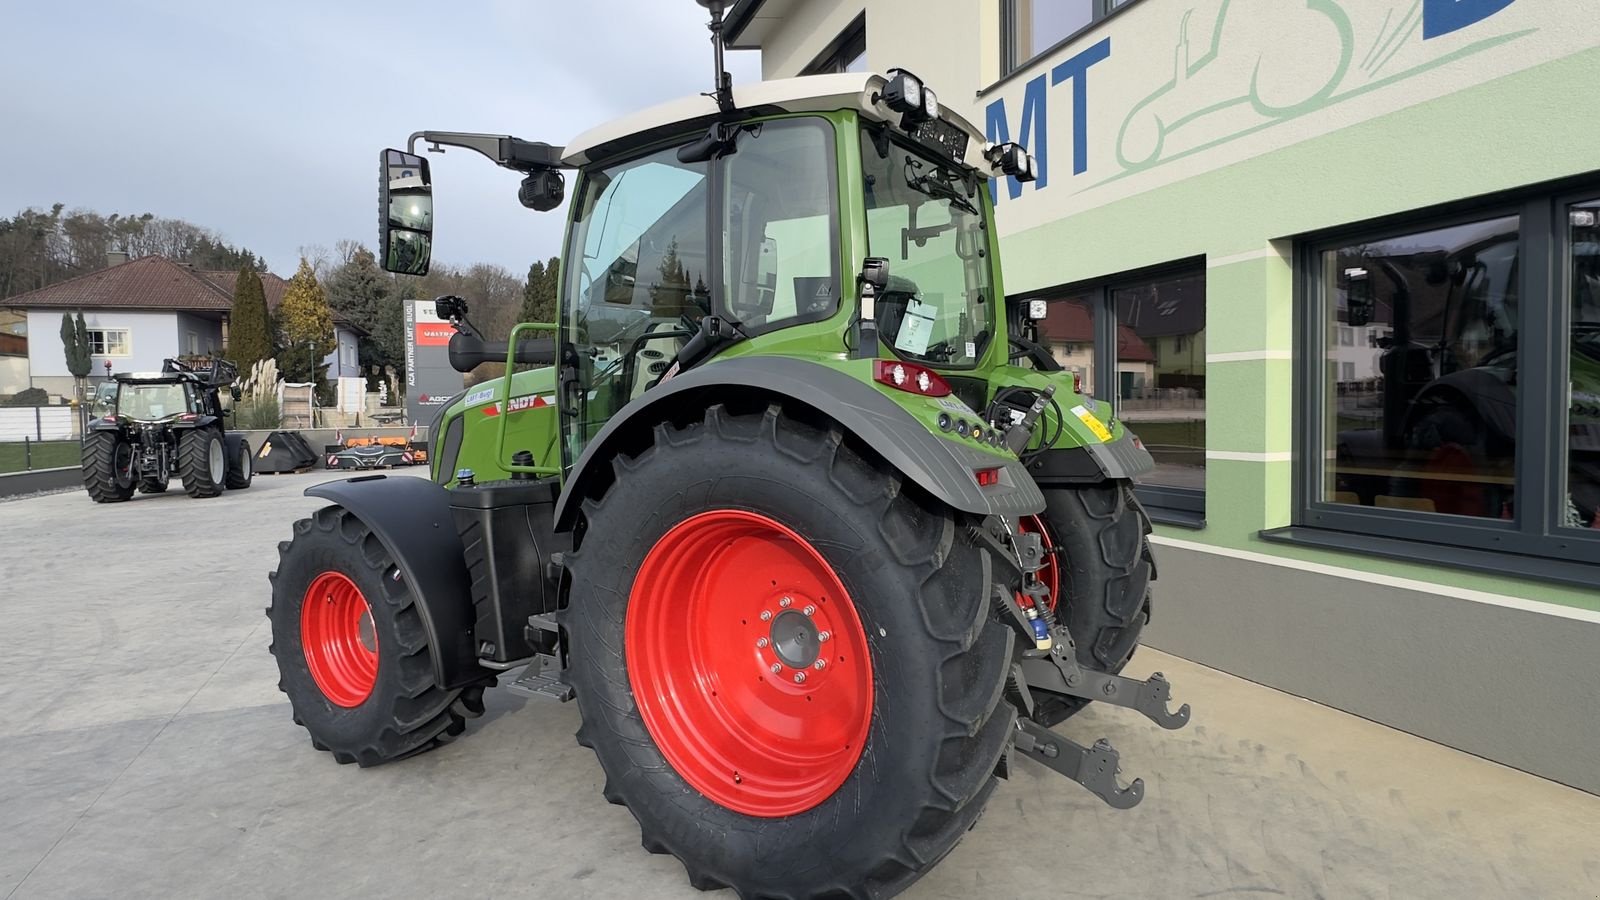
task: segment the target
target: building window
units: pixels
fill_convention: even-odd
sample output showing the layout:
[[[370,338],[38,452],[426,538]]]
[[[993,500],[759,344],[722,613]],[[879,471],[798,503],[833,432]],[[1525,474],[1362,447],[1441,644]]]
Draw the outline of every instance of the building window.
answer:
[[[188,354],[192,356],[199,356],[200,344],[198,333],[192,331],[187,333],[188,347]]]
[[[129,356],[131,352],[131,344],[129,330],[125,329],[90,329],[88,333],[91,354],[98,356]]]
[[[802,71],[801,75],[834,74],[848,72],[863,72],[867,71],[866,52],[866,27],[864,13],[847,28],[808,66]]]
[[[1001,0],[1003,75],[1009,74],[1033,59],[1046,53],[1122,7],[1129,5],[1136,0]]]
[[[1544,193],[1516,198],[1480,213],[1349,232],[1309,244],[1302,258],[1306,271],[1304,294],[1312,306],[1303,320],[1300,378],[1305,410],[1301,431],[1297,524],[1336,531],[1579,561],[1600,558],[1600,438],[1600,199],[1571,199]],[[1353,347],[1341,339],[1346,328],[1354,334]]]
[[[1600,529],[1600,437],[1600,198],[1575,204],[1568,208],[1565,277],[1570,303],[1569,323],[1566,335],[1568,395],[1565,459],[1565,508],[1557,511],[1561,526]]]
[[[1206,418],[1205,413],[1205,276],[1202,262],[1188,261],[1158,271],[1030,294],[1029,299],[1049,299],[1048,316],[1037,325],[1040,343],[1063,368],[1083,371],[1086,391],[1111,401],[1117,414],[1150,450],[1158,466],[1141,480],[1137,491],[1159,520],[1196,525],[1204,510]]]

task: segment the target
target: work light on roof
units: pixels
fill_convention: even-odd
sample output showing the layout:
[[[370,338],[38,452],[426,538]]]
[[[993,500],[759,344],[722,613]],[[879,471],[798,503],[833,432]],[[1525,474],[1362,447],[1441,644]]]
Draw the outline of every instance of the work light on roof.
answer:
[[[1019,144],[1012,142],[984,144],[983,154],[993,167],[999,169],[1002,174],[1012,177],[1021,182],[1031,182],[1037,179],[1037,165],[1035,159]]]
[[[908,128],[937,117],[940,110],[939,102],[935,93],[929,89],[913,73],[900,69],[890,69],[889,80],[882,92],[881,99],[889,109],[902,115],[901,127]]]

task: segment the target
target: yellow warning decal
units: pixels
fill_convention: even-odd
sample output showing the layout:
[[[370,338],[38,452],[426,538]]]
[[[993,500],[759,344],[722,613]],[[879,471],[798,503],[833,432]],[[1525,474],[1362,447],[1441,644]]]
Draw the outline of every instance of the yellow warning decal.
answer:
[[[1071,412],[1081,421],[1103,442],[1111,441],[1112,436],[1111,432],[1104,423],[1084,406],[1079,405],[1072,408]]]

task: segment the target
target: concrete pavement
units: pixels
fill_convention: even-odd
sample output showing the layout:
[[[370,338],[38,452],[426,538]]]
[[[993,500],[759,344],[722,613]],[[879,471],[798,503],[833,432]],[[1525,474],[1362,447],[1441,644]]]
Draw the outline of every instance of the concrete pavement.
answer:
[[[328,474],[258,477],[252,489],[202,501],[174,492],[98,507],[80,492],[0,502],[0,573],[6,624],[0,631],[0,898],[515,896],[697,898],[674,859],[643,852],[630,814],[600,799],[600,772],[592,754],[573,743],[577,708],[490,691],[487,714],[450,747],[372,771],[337,765],[293,725],[269,655],[265,574],[292,520],[322,505],[300,491]],[[1063,779],[1024,762],[962,845],[905,896],[916,898],[1216,897],[1253,895],[1342,898],[1600,897],[1600,799],[1145,648],[1131,665],[1136,675],[1161,668],[1196,711],[1189,729],[1166,733],[1134,714],[1094,707],[1061,728],[1078,741],[1107,736],[1122,750],[1125,775],[1145,777],[1148,797],[1135,811],[1114,812]],[[1182,603],[1183,584],[1158,584],[1158,603]]]

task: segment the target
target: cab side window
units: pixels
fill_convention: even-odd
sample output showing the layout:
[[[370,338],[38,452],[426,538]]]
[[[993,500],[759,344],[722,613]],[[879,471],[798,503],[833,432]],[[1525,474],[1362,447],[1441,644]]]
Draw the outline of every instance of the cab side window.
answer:
[[[805,118],[768,122],[741,132],[736,152],[723,158],[726,200],[721,216],[725,239],[724,274],[729,315],[749,331],[829,318],[839,308],[838,247],[832,127],[823,119]]]

